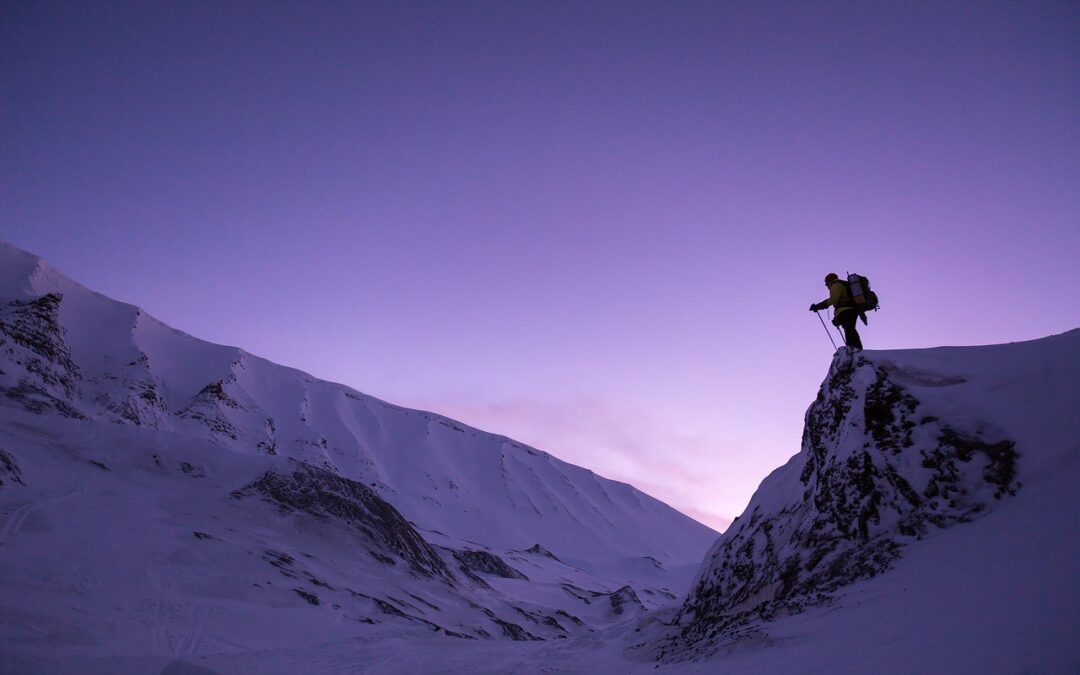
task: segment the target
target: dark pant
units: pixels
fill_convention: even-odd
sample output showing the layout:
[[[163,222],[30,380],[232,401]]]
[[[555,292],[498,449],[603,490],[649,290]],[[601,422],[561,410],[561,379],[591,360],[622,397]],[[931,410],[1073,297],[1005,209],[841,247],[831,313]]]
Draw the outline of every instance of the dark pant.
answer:
[[[863,348],[861,340],[856,327],[856,323],[858,319],[858,312],[853,310],[849,310],[840,313],[837,319],[837,324],[843,328],[845,342],[847,346],[856,348],[861,350]]]

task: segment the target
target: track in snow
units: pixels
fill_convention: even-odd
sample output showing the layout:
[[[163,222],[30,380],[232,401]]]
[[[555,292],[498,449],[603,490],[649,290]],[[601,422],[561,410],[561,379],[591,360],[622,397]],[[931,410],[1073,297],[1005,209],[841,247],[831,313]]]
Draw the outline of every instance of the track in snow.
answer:
[[[191,656],[196,654],[200,646],[205,633],[207,621],[212,609],[209,605],[196,604],[191,607],[188,624],[188,631],[181,643],[174,651],[175,656]]]
[[[30,513],[40,506],[65,500],[83,492],[83,488],[80,487],[70,492],[55,498],[43,500],[35,503],[29,503],[18,507],[9,517],[0,531],[0,545],[2,545],[19,531]]]
[[[36,505],[32,504],[26,504],[17,508],[9,517],[0,531],[0,546],[9,538],[18,532],[26,518]]]

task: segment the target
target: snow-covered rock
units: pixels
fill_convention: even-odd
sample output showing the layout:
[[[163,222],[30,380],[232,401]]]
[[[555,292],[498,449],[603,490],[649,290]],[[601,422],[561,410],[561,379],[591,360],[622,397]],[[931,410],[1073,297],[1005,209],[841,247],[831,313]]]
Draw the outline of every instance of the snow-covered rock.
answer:
[[[660,648],[667,659],[698,658],[747,635],[765,633],[768,622],[828,603],[858,581],[885,574],[906,551],[947,528],[987,516],[1023,491],[1028,480],[1044,478],[1048,467],[1075,459],[1077,438],[1075,417],[1080,359],[1080,330],[1030,343],[972,348],[949,348],[904,352],[838,352],[817,397],[806,413],[801,451],[764,480],[744,512],[712,547],[676,618],[675,628]]]

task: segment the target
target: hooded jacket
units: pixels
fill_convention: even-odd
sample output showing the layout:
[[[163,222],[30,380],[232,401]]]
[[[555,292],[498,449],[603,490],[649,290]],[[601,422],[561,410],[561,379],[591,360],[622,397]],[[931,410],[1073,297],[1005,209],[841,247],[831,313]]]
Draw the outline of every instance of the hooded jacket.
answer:
[[[845,285],[842,280],[838,279],[829,284],[829,290],[830,294],[828,298],[820,303],[818,303],[822,308],[830,306],[834,307],[834,319],[838,318],[842,312],[855,311],[852,301]]]

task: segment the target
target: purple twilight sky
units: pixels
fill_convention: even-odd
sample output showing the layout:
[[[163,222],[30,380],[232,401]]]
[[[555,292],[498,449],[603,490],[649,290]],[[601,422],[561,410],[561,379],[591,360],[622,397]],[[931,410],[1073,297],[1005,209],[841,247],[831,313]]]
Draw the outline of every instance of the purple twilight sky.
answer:
[[[77,280],[205,339],[230,344],[403,405],[431,409],[524,441],[615,479],[628,481],[719,529],[739,513],[762,478],[799,449],[803,414],[825,373],[833,349],[808,305],[825,297],[824,273],[858,271],[871,276],[883,306],[862,334],[869,349],[1019,341],[1080,327],[1080,3],[701,2],[230,3],[6,2],[0,5],[0,237],[42,256]]]

